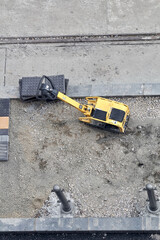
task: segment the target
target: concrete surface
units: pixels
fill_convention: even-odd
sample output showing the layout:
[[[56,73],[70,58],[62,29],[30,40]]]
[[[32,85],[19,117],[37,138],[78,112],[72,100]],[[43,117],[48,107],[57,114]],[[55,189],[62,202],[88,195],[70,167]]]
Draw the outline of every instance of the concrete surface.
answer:
[[[127,96],[125,97],[150,96],[159,96],[160,94],[160,83],[118,83],[120,84],[114,83],[103,84],[105,83],[101,84],[80,85],[69,85],[67,89],[66,95],[70,97],[79,98],[83,98],[87,96],[92,96],[113,97],[122,97]],[[19,98],[19,88],[17,87],[11,89],[14,90],[14,94],[13,96],[11,91],[8,90],[11,88],[6,87],[2,92],[1,97],[2,98],[7,96],[13,99],[15,98]]]
[[[107,4],[107,8],[108,30],[109,33],[137,33],[160,32],[159,15],[160,6],[160,2],[157,0],[129,0],[125,1],[121,0],[106,0]]]
[[[126,84],[141,83],[160,83],[159,68],[160,57],[158,53],[160,50],[160,45],[110,45],[106,43],[81,43],[77,44],[50,44],[28,45],[6,45],[1,51],[2,56],[1,59],[2,76],[0,81],[2,87],[5,78],[5,87],[0,89],[1,97],[9,97],[13,98],[19,96],[17,90],[19,79],[23,77],[47,75],[51,75],[64,74],[66,78],[69,78],[69,86],[79,85],[80,89],[87,85],[92,86],[95,91],[97,85],[101,86],[102,85],[128,83]]]
[[[143,232],[150,231],[159,232],[160,230],[159,226],[160,222],[160,218],[156,216],[148,217],[126,218],[91,218],[93,217],[87,218],[68,218],[67,216],[63,218],[33,218],[29,219],[21,218],[11,219],[0,218],[0,232],[24,232],[22,231],[29,232],[62,232],[60,231],[67,232],[85,232],[100,231],[111,232],[115,233],[120,231],[121,232],[140,232],[145,231]]]
[[[89,1],[84,0],[78,1],[72,0],[68,1],[62,0],[40,0],[18,0],[14,1],[8,0],[1,0],[0,5],[1,12],[0,17],[0,23],[1,21],[0,29],[1,37],[26,36],[65,35],[92,34],[134,33],[155,32],[160,32],[159,18],[160,6],[160,2],[157,0],[130,0],[126,1],[118,0],[87,0]]]
[[[0,48],[0,87],[3,87],[5,83],[5,63],[6,65],[5,51],[6,51],[5,48]]]

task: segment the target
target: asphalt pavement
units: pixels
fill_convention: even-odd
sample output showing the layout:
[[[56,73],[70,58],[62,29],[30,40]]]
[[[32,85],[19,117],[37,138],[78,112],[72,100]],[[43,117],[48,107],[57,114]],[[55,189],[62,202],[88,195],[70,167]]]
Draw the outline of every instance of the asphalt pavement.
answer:
[[[8,233],[0,234],[0,239],[3,240],[29,240],[27,239],[32,240],[159,240],[158,235],[155,236],[148,233],[149,234],[140,234],[130,233],[126,234],[122,233],[113,234],[105,233],[101,233],[57,233],[59,234],[55,233]]]

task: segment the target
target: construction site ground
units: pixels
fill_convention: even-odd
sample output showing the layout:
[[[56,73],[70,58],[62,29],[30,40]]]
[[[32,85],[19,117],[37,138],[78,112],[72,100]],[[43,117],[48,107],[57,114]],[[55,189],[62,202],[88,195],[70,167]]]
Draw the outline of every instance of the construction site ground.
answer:
[[[23,102],[19,100],[19,79],[23,77],[64,74],[69,80],[69,88],[85,90],[88,96],[88,85],[99,91],[109,85],[124,84],[139,85],[138,94],[154,94],[150,85],[159,86],[160,80],[159,66],[160,30],[159,18],[160,2],[156,0],[145,1],[133,0],[126,1],[116,0],[84,0],[78,1],[50,0],[18,0],[12,1],[0,0],[0,12],[0,98],[11,98],[10,112],[9,145],[9,161],[0,161],[0,218],[30,218],[39,217],[39,211],[50,195],[54,185],[57,184],[70,194],[75,203],[78,210],[75,216],[80,217],[134,217],[145,213],[147,194],[143,189],[148,182],[156,186],[160,196],[160,107],[160,97],[134,97],[112,98],[113,99],[128,104],[131,112],[128,128],[125,134],[118,134],[91,127],[79,121],[78,117],[82,116],[80,112],[68,105],[60,101],[52,103],[38,102]],[[160,239],[159,235],[152,235],[152,239]],[[102,235],[103,239],[108,239],[107,235]],[[83,103],[85,99],[76,99]],[[147,91],[143,88],[146,83]],[[12,225],[16,226],[18,220]],[[146,226],[151,226],[149,221]],[[4,234],[1,238],[6,239]],[[97,237],[93,234],[93,238]]]
[[[11,100],[10,119],[10,140],[9,161],[5,162],[1,162],[0,175],[0,206],[0,217],[34,217],[50,194],[54,184],[57,184],[69,192],[79,208],[78,216],[83,217],[95,216],[96,217],[111,217],[126,216],[130,217],[137,216],[139,210],[141,211],[146,203],[146,193],[142,188],[149,182],[160,188],[160,168],[159,166],[160,154],[159,148],[160,144],[160,111],[159,107],[160,101],[160,97],[137,97],[133,98],[115,98],[116,100],[121,101],[129,105],[131,114],[128,128],[126,134],[118,134],[109,132],[83,124],[77,119],[82,114],[75,109],[60,101],[52,103],[32,102],[26,103],[16,100]],[[85,99],[77,99],[83,103]]]

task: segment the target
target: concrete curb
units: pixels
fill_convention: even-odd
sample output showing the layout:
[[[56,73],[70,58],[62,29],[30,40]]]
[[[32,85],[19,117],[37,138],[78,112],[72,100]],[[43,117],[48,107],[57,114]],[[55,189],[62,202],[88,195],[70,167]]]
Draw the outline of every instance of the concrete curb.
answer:
[[[158,232],[160,231],[160,218],[157,216],[150,216],[152,217],[147,216],[147,217],[123,218],[66,218],[32,218],[28,219],[22,218],[0,218],[0,232],[76,232],[82,232],[86,231],[87,232],[94,231],[119,232],[145,232],[149,231]]]
[[[125,83],[121,84],[119,83],[115,84],[109,83],[111,84],[94,84],[82,86],[83,85],[70,85],[69,84],[68,89],[66,94],[71,97],[80,97],[93,96],[114,97],[122,97],[126,96],[130,97],[143,96],[159,96],[160,94],[160,83],[130,83],[132,84]],[[1,90],[1,98],[6,98],[17,99],[20,97],[19,94],[19,88],[14,86],[9,86],[11,87],[2,87]]]
[[[69,86],[67,92],[68,96],[75,97],[97,96],[111,97],[113,96],[117,97],[128,96],[156,96],[160,95],[160,83],[143,83],[119,84],[113,84],[109,83],[111,84],[100,84],[81,86]]]

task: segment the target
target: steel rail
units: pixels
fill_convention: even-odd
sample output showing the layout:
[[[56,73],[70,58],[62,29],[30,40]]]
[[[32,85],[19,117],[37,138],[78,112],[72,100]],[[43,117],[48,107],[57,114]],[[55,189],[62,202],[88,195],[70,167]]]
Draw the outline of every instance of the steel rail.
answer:
[[[31,44],[50,43],[69,43],[98,42],[133,42],[137,41],[142,42],[150,42],[159,41],[160,39],[160,33],[145,33],[143,34],[125,34],[95,35],[73,35],[53,36],[35,36],[15,37],[0,37],[0,45],[7,44]]]

